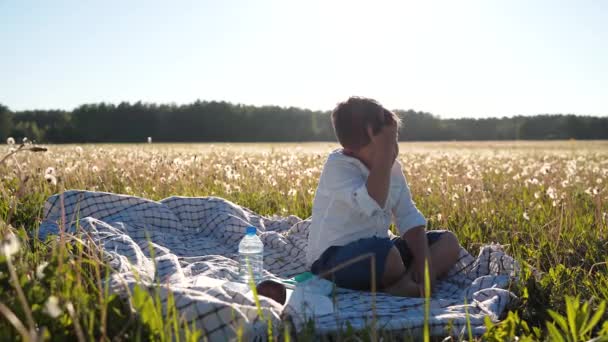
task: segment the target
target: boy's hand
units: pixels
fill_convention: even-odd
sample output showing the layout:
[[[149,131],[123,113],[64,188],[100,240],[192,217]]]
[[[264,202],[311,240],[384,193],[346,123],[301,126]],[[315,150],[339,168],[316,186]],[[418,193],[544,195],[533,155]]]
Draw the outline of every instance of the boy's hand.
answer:
[[[372,127],[368,127],[368,134],[370,138],[374,158],[374,162],[379,159],[384,163],[388,160],[393,163],[398,153],[397,135],[398,129],[397,123],[389,117],[384,116],[383,111],[379,114],[382,115],[385,122],[380,131],[377,135],[374,135]],[[391,121],[386,122],[385,118]]]
[[[413,268],[412,277],[414,281],[418,286],[420,295],[421,297],[425,297],[425,269],[424,262],[414,262],[412,266]],[[429,269],[429,276],[431,293],[429,293],[429,297],[431,295],[433,286],[435,282],[436,277],[431,267],[430,259],[428,265]]]
[[[370,169],[366,184],[369,195],[376,201],[381,208],[385,207],[386,201],[389,191],[391,170],[395,160],[397,151],[397,123],[393,120],[386,122],[384,112],[383,110],[377,115],[382,115],[382,119],[380,122],[384,123],[379,133],[375,135],[371,126],[367,128],[370,139],[371,154]]]

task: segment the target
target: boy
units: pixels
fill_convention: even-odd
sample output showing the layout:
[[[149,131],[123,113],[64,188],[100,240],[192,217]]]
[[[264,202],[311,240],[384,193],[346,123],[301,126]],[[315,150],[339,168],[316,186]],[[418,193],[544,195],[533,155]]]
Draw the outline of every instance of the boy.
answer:
[[[338,286],[351,289],[368,291],[372,289],[372,275],[370,255],[374,255],[376,285],[378,290],[400,296],[424,296],[424,260],[428,260],[431,285],[440,276],[446,273],[456,261],[460,247],[455,235],[447,231],[425,231],[426,221],[411,199],[410,191],[400,165],[396,158],[398,153],[397,133],[401,120],[374,100],[360,97],[352,97],[337,105],[332,114],[332,122],[336,136],[343,148],[334,151],[329,155],[320,178],[313,205],[312,221],[308,239],[307,262],[312,272],[334,281]],[[388,229],[392,218],[401,236],[390,236]]]

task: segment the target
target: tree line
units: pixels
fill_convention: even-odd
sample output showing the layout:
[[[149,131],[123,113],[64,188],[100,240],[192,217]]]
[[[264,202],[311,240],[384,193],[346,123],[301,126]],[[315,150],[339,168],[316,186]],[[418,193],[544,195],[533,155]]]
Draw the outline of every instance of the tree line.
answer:
[[[59,110],[27,110],[14,112],[0,103],[0,138],[3,142],[10,136],[18,140],[23,137],[41,143],[145,142],[149,136],[156,142],[224,142],[335,141],[329,111],[314,111],[293,107],[265,106],[254,106],[213,101],[198,101],[185,105],[123,102],[117,105],[106,103],[84,104],[71,111]],[[455,119],[442,119],[430,113],[411,110],[395,110],[404,122],[399,138],[404,141],[495,140],[593,139],[608,139],[608,117],[599,117],[568,115],[561,114],[474,119],[469,118]]]

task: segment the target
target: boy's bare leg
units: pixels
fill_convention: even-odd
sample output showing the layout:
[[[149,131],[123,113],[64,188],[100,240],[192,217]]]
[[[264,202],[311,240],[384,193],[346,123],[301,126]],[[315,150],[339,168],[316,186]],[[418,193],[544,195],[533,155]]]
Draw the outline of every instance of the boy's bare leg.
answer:
[[[456,262],[460,251],[460,245],[456,236],[451,232],[448,231],[441,235],[441,238],[429,247],[432,269],[435,273],[436,277],[438,278],[446,274]]]
[[[403,264],[400,254],[394,246],[387,256],[383,278],[383,292],[398,296],[413,297],[421,296],[420,287],[413,279],[411,269],[406,270]],[[449,271],[456,261],[460,250],[460,245],[455,235],[450,232],[445,232],[437,242],[430,246],[430,256],[432,265],[431,269],[435,272],[436,276],[440,277]]]
[[[397,296],[401,296],[408,297],[419,296],[419,287],[413,280],[411,273],[405,269],[401,256],[396,247],[392,247],[385,262],[385,266],[382,281],[382,291]]]

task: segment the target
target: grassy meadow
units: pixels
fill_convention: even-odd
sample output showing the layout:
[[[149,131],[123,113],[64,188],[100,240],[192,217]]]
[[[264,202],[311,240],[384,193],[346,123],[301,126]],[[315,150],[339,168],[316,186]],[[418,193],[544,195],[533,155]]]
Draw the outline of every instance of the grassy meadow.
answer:
[[[129,194],[157,200],[173,195],[188,196],[219,196],[263,214],[310,216],[316,185],[327,154],[338,145],[330,143],[280,144],[153,144],[45,145],[46,151],[31,151],[33,145],[1,145],[0,153],[0,228],[3,238],[0,264],[0,340],[194,340],[199,336],[193,327],[184,327],[176,312],[162,313],[152,297],[135,293],[130,304],[107,291],[102,280],[109,271],[99,252],[85,240],[69,241],[64,237],[45,241],[34,239],[44,201],[48,196],[66,189],[83,189]],[[455,232],[464,247],[475,255],[483,244],[493,242],[505,245],[505,249],[526,267],[513,289],[520,298],[504,322],[491,327],[482,339],[492,341],[513,339],[578,341],[608,335],[608,312],[604,312],[608,294],[608,141],[559,141],[555,142],[461,142],[401,144],[399,159],[403,165],[415,202],[428,219],[430,229],[446,228]],[[364,331],[342,335],[345,340],[368,340],[377,335]]]

